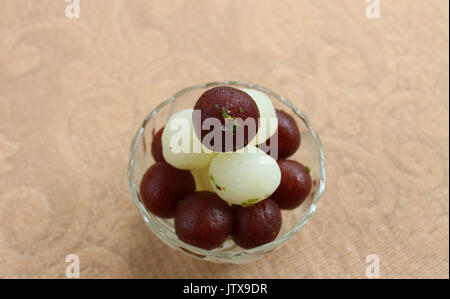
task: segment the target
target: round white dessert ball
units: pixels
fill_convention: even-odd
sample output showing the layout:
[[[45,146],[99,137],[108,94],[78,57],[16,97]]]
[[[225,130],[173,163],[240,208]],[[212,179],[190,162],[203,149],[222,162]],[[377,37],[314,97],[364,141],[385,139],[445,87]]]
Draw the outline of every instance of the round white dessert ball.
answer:
[[[210,183],[209,167],[208,167],[201,169],[191,170],[191,174],[193,175],[196,185],[196,191],[208,191],[215,192],[215,189]]]
[[[253,89],[240,89],[247,93],[254,100],[258,107],[260,114],[259,124],[259,128],[257,134],[253,140],[249,144],[253,145],[257,145],[263,143],[272,136],[276,132],[278,125],[278,121],[275,109],[271,100],[270,97],[263,92]]]
[[[192,119],[193,109],[187,109],[174,114],[167,122],[162,135],[162,141],[163,155],[168,164],[169,164],[176,168],[186,170],[201,169],[208,166],[215,153],[205,148],[195,134]]]
[[[277,163],[273,158],[254,146],[250,145],[243,151],[228,153],[222,153],[215,156],[212,160],[209,169],[209,177],[211,185],[222,199],[231,204],[246,206],[259,202],[269,197],[279,186],[281,179],[281,172]]]

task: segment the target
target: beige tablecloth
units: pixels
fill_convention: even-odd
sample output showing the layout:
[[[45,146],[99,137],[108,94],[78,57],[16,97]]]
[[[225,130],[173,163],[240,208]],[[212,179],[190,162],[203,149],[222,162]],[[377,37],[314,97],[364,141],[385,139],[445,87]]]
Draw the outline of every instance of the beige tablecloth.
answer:
[[[365,14],[367,3],[363,0],[332,1],[328,0],[122,0],[81,0],[80,19],[68,19],[65,13],[67,4],[62,0],[0,0],[0,277],[65,277],[66,256],[73,253],[80,257],[81,277],[212,278],[364,278],[369,253],[379,256],[381,278],[449,277],[449,29],[448,0],[380,0],[380,19],[370,19]],[[328,164],[328,185],[315,218],[281,249],[250,265],[221,265],[195,260],[168,248],[149,231],[132,203],[126,179],[129,143],[141,120],[159,102],[185,86],[214,80],[240,80],[266,86],[291,100],[308,115],[323,140]]]

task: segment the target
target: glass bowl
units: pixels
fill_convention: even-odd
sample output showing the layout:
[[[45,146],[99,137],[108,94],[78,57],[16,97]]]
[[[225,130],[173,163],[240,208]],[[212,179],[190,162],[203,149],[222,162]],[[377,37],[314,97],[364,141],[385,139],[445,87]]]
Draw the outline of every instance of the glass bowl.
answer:
[[[228,81],[224,82],[215,82],[197,85],[183,89],[167,100],[158,105],[144,120],[133,139],[131,144],[128,174],[128,180],[131,191],[132,198],[145,222],[157,237],[171,247],[184,253],[196,258],[213,262],[241,264],[255,261],[264,254],[279,248],[292,237],[299,230],[310,221],[316,210],[318,202],[324,191],[326,176],[325,160],[322,145],[318,135],[313,129],[305,115],[290,102],[266,88],[241,82]],[[197,100],[204,91],[217,86],[230,86],[238,88],[248,88],[262,91],[270,97],[276,109],[281,109],[293,116],[299,127],[302,136],[300,149],[290,158],[310,167],[313,185],[310,195],[298,208],[288,211],[282,210],[283,223],[278,237],[273,241],[258,247],[247,250],[237,246],[230,238],[224,242],[223,246],[210,251],[198,248],[185,243],[178,239],[175,232],[173,219],[165,219],[152,215],[146,208],[140,198],[139,189],[141,178],[145,172],[154,162],[151,152],[152,139],[156,131],[163,127],[171,115],[181,110],[192,108]]]

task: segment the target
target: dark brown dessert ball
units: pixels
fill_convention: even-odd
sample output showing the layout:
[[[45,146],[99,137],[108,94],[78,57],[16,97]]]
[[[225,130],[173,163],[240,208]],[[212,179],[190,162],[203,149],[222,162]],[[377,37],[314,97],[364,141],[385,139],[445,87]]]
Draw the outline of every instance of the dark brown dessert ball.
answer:
[[[249,207],[234,206],[233,211],[233,224],[232,237],[235,243],[241,247],[248,249],[256,247],[274,241],[280,230],[282,222],[282,218],[280,209],[274,201],[270,199],[267,199]]]
[[[301,164],[292,160],[279,160],[278,163],[281,170],[281,182],[279,186],[272,196],[272,198],[278,205],[282,209],[294,209],[300,205],[308,196],[310,193],[312,184],[310,175],[307,169]]]
[[[239,150],[247,145],[255,136],[258,130],[258,126],[260,114],[257,106],[254,100],[246,93],[240,90],[231,87],[222,86],[211,89],[202,94],[194,107],[194,111],[201,111],[201,116],[199,120],[193,119],[196,134],[205,146],[210,149],[217,152],[227,152]],[[220,123],[221,127],[214,127],[202,128],[202,125],[206,119],[216,119]],[[214,132],[219,138],[216,140],[221,140],[221,145],[213,139],[208,141],[206,136],[211,136],[210,132]],[[246,120],[251,120],[254,125],[253,129],[243,125]]]
[[[207,191],[200,191],[189,195],[180,202],[176,210],[175,221],[175,230],[178,238],[184,242],[197,247],[208,250],[214,249],[223,243],[231,232],[233,220],[231,208],[219,197],[215,193]]]
[[[278,139],[278,155],[275,159],[287,158],[294,154],[300,146],[301,140],[301,135],[297,124],[292,116],[281,110],[276,110],[276,114],[278,119],[278,126],[277,130],[275,134]],[[275,139],[275,136],[273,136],[265,142],[266,148],[270,148]],[[273,158],[274,153],[268,152]],[[258,147],[264,148],[260,144]]]
[[[163,155],[162,144],[162,135],[164,128],[164,127],[159,130],[158,131],[153,137],[151,148],[152,154],[153,157],[156,162],[161,162],[165,161],[165,159]]]
[[[165,162],[157,162],[147,170],[142,179],[140,186],[140,193],[143,203],[150,212],[157,216],[165,218],[170,218],[174,216],[179,201],[189,194],[195,191],[195,183],[193,177],[189,171],[177,169]]]

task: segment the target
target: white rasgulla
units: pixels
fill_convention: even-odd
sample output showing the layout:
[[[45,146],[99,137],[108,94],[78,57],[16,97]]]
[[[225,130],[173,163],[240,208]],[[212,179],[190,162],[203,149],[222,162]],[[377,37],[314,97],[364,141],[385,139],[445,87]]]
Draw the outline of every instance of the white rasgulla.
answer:
[[[219,196],[230,204],[242,205],[244,206],[256,203],[269,197],[279,186],[281,179],[281,172],[277,162],[271,157],[256,147],[249,145],[244,151],[225,153],[221,153],[215,156],[212,160],[209,169],[210,181],[211,185]]]
[[[278,122],[275,109],[271,100],[270,97],[263,92],[253,89],[240,89],[247,93],[254,100],[258,107],[260,114],[260,118],[259,129],[256,136],[254,138],[249,144],[253,145],[257,145],[263,143],[273,135],[276,131],[278,126]]]
[[[215,192],[215,188],[210,184],[209,165],[208,167],[201,169],[191,170],[191,174],[192,174],[196,183],[196,191],[208,191]]]
[[[201,169],[207,167],[215,154],[203,146],[195,133],[192,120],[193,109],[187,109],[174,114],[167,122],[162,135],[162,139],[163,155],[167,163],[178,169],[188,170]]]

